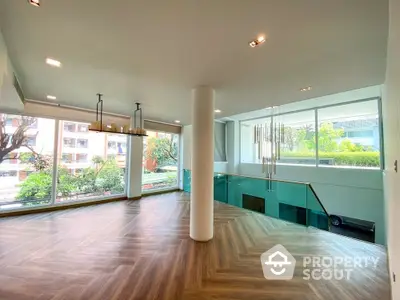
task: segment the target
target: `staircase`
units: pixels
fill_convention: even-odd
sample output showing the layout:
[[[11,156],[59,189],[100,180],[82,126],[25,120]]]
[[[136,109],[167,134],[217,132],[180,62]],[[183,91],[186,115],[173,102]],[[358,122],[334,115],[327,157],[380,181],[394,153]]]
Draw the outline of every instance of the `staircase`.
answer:
[[[218,201],[238,207],[261,213],[268,216],[309,227],[310,226],[323,230],[330,231],[330,217],[326,210],[322,204],[310,183],[287,181],[278,180],[220,173],[214,173],[214,199]],[[184,181],[183,185],[186,192],[190,192],[190,187],[191,177],[190,170],[184,170]]]

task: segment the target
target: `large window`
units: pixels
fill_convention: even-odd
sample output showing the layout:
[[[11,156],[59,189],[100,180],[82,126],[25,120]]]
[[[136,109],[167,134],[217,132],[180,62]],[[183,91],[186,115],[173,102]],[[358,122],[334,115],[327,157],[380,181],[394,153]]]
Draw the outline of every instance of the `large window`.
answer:
[[[1,114],[0,115],[0,210],[15,209],[62,202],[92,199],[97,197],[104,198],[110,196],[121,195],[125,193],[125,174],[127,135],[88,132],[88,124],[66,121],[59,121],[58,140],[55,144],[55,136],[56,120]],[[108,144],[115,144],[115,149],[109,149]]]
[[[57,193],[56,202],[63,202],[81,200],[106,196],[124,194],[125,190],[125,179],[126,149],[127,135],[90,132],[82,129],[87,128],[88,124],[72,122],[61,121],[59,136],[71,135],[71,128],[78,128],[78,132],[74,133],[78,138],[63,137],[63,143],[60,150],[59,148],[58,163]],[[124,144],[126,147],[121,147],[116,151],[111,151],[108,147],[109,143]]]
[[[294,164],[311,165],[324,167],[331,166],[341,167],[380,168],[380,129],[378,100],[376,99],[307,110],[299,112],[278,115],[241,122],[240,128],[241,132],[241,163],[261,163],[263,155],[269,156],[271,145],[267,143],[261,145],[255,142],[255,135],[265,133],[257,129],[263,126],[269,128],[271,122],[283,126],[283,138],[280,145],[280,159],[277,164]]]
[[[178,163],[179,135],[177,134],[151,131],[147,131],[148,136],[144,141],[143,163],[142,190],[147,191],[174,188],[178,187]]]
[[[24,116],[9,115],[0,113],[0,210],[28,207],[50,203],[52,198],[52,186],[53,174],[52,170],[54,150],[54,139],[55,121],[50,119],[28,117]]]

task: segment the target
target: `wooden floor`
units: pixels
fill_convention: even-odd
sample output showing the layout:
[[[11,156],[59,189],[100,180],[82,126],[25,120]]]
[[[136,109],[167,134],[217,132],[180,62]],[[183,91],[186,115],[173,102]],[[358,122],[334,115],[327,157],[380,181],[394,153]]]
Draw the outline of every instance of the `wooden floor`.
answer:
[[[265,299],[335,299],[384,300],[389,299],[390,293],[385,251],[382,247],[314,229],[309,229],[220,203],[215,202],[215,235],[213,240],[207,243],[196,243],[189,238],[189,201],[188,194],[176,193],[148,197],[138,201],[124,201],[61,211],[0,219],[0,300],[35,299],[69,300],[82,299],[244,299],[248,300]],[[302,257],[310,255],[347,256],[367,256],[380,258],[377,270],[371,267],[356,270],[349,281],[307,281],[303,279]],[[297,260],[294,280],[286,281],[268,281],[263,276],[259,255],[276,244],[283,244]]]

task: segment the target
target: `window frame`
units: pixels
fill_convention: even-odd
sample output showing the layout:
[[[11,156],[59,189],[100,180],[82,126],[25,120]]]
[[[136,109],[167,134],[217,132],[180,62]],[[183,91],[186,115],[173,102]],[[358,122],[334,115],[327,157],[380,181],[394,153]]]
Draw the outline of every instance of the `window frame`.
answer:
[[[19,113],[19,114],[3,112],[6,114],[54,120],[54,134],[53,157],[52,180],[51,197],[49,202],[44,204],[39,204],[32,206],[24,206],[8,209],[0,210],[0,215],[15,212],[20,212],[27,211],[49,207],[67,207],[78,204],[96,202],[100,200],[108,201],[109,200],[122,198],[127,196],[127,191],[128,175],[127,170],[129,163],[128,161],[130,158],[128,154],[130,150],[130,144],[126,135],[126,149],[127,153],[125,161],[124,193],[106,196],[90,197],[85,199],[81,199],[73,201],[67,201],[58,203],[56,202],[57,196],[57,186],[58,164],[59,160],[61,161],[63,153],[60,151],[64,145],[64,135],[59,132],[64,129],[61,125],[63,121],[75,123],[89,123],[86,121],[67,120],[45,115],[37,114],[25,114]],[[78,132],[76,125],[76,131],[71,133],[78,134],[87,133],[85,132]],[[76,141],[78,137],[74,137],[75,145],[76,147]],[[35,129],[37,128],[37,121],[34,123],[36,124]],[[15,127],[12,125],[5,125],[10,126]],[[74,148],[68,147],[71,149],[76,149]]]

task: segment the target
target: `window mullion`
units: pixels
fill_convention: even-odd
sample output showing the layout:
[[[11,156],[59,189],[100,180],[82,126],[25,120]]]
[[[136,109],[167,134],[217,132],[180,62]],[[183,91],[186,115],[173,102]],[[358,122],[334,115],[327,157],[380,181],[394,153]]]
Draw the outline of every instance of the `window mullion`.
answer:
[[[51,205],[54,205],[56,200],[57,194],[57,185],[58,165],[58,156],[59,140],[59,136],[60,120],[56,119],[55,122],[54,144],[53,161],[53,166],[52,173],[53,171],[52,182]]]

